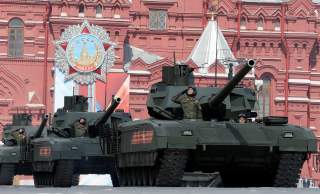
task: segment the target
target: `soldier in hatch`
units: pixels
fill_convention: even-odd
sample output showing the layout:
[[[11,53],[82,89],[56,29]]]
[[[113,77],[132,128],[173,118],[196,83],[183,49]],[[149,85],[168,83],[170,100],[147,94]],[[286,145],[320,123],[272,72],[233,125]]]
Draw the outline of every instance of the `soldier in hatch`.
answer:
[[[247,123],[247,118],[246,114],[242,113],[240,113],[238,117],[239,124],[240,122],[242,124]]]
[[[196,89],[194,87],[190,86],[188,88],[172,98],[172,102],[173,101],[176,103],[181,104],[183,111],[184,115],[184,119],[202,119],[202,111],[201,106],[199,102],[195,97],[197,93]]]
[[[74,131],[74,136],[77,137],[83,137],[88,135],[88,126],[87,122],[85,118],[81,117],[80,119],[76,121],[73,125]]]
[[[9,132],[5,132],[4,135],[3,141],[5,145],[10,146],[18,145],[19,143],[19,145],[23,143],[24,140],[25,142],[26,137],[25,130],[24,128],[21,128],[17,129],[13,131]]]

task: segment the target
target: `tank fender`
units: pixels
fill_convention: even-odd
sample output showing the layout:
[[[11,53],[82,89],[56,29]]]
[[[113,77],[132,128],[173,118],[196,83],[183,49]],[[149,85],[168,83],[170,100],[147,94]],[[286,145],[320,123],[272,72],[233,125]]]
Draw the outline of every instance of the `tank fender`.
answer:
[[[279,151],[284,151],[291,152],[289,151],[298,152],[317,152],[317,140],[314,138],[297,138],[299,137],[286,138],[282,136],[283,137],[279,137]]]
[[[1,146],[0,153],[0,163],[19,163],[20,159],[20,150],[18,146],[11,147]]]
[[[172,149],[196,149],[197,142],[197,138],[193,136],[183,136],[179,137],[167,137],[167,148]]]
[[[177,126],[169,127],[157,128],[155,129],[155,133],[158,139],[162,138],[162,141],[166,141],[166,148],[175,149],[196,149],[197,143],[197,139],[198,140],[194,133],[195,133],[195,129],[192,127],[189,128],[181,127],[181,125],[175,125]]]

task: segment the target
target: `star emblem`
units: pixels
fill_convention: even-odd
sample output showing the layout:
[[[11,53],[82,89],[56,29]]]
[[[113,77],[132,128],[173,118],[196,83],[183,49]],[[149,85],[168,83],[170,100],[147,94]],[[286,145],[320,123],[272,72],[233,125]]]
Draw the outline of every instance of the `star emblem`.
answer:
[[[109,68],[114,65],[115,58],[114,49],[115,43],[111,42],[109,36],[103,28],[95,25],[91,25],[85,20],[82,25],[69,26],[62,34],[60,40],[55,42],[56,47],[55,54],[55,67],[56,67],[65,74],[65,81],[72,80],[80,84],[92,84],[98,79],[105,82],[106,80],[106,74]]]

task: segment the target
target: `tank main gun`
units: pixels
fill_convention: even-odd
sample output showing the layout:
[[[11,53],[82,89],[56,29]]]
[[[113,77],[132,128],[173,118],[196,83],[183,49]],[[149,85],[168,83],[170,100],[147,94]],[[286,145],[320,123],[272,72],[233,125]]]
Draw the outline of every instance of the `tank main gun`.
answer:
[[[47,115],[45,115],[42,119],[41,123],[37,130],[32,137],[33,138],[39,138],[41,136],[44,129],[47,123],[49,116]]]
[[[115,110],[121,101],[121,98],[117,97],[114,97],[112,100],[110,105],[104,113],[102,117],[101,117],[94,123],[94,127],[99,127],[103,125],[104,125]]]
[[[224,100],[231,92],[235,87],[245,76],[255,65],[257,63],[253,60],[252,59],[248,60],[240,70],[227,84],[222,90],[215,95],[209,99],[209,106],[212,108],[214,108],[224,101]]]

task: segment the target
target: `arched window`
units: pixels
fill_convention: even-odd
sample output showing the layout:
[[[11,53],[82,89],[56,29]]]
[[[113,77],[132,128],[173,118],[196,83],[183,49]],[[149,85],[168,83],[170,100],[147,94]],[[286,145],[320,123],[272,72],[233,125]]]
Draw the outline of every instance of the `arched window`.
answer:
[[[16,18],[9,21],[9,29],[8,48],[8,56],[11,57],[22,57],[23,55],[24,37],[24,32],[23,34],[24,26],[23,21],[20,19]]]
[[[115,41],[118,42],[119,35],[119,31],[116,31],[115,34]]]
[[[274,30],[276,31],[280,31],[280,19],[278,18],[273,22]]]
[[[264,29],[263,25],[264,27],[264,21],[262,17],[259,17],[257,21],[257,30],[263,30]]]
[[[245,17],[242,17],[240,21],[240,29],[246,29],[246,26],[247,22]]]
[[[85,7],[83,3],[82,2],[79,6],[79,15],[80,17],[84,17]]]
[[[102,7],[99,3],[96,7],[96,15],[102,15]]]
[[[258,107],[256,107],[257,111],[259,117],[263,117],[271,115],[270,114],[270,110],[271,92],[271,78],[268,76],[266,76],[262,78],[262,84],[259,89],[258,91],[258,95],[257,102]]]

